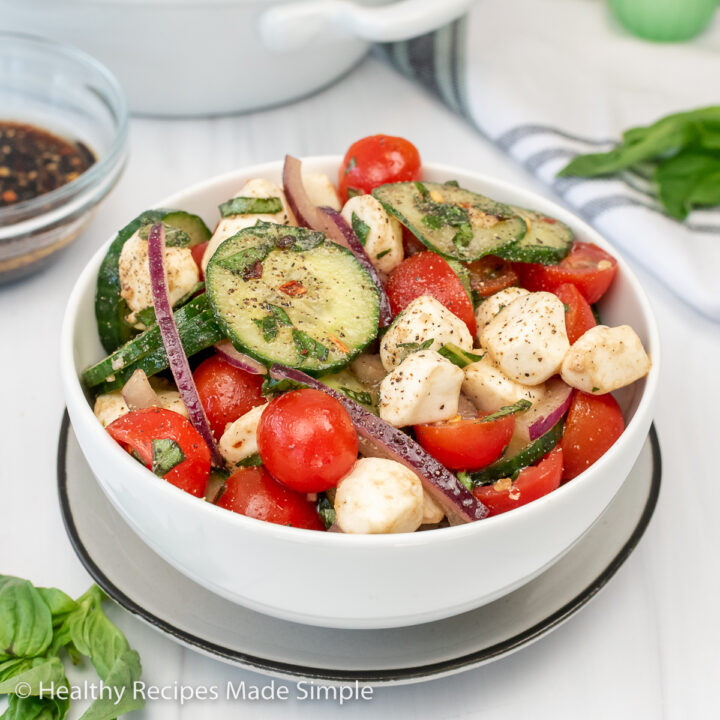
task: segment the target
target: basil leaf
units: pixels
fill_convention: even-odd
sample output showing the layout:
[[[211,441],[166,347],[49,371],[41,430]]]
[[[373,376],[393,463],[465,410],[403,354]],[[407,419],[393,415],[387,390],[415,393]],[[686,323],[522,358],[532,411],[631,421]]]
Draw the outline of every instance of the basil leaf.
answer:
[[[532,402],[526,399],[522,399],[513,404],[502,407],[495,412],[482,418],[481,422],[490,422],[507,416],[516,414],[527,411],[532,406]]]
[[[0,576],[0,661],[16,657],[35,657],[43,654],[51,644],[53,637],[52,614],[40,593],[29,581],[10,576]]]
[[[376,259],[380,259],[385,256],[391,252],[391,249],[386,249],[376,254]]]
[[[329,351],[327,347],[301,330],[293,329],[292,334],[293,340],[298,351],[301,360],[310,357],[323,361],[328,357]]]
[[[662,163],[655,172],[654,179],[657,184],[659,196],[668,214],[682,221],[695,206],[720,204],[720,154],[702,154],[696,151],[684,151]]]
[[[275,214],[281,212],[283,208],[281,199],[278,197],[262,198],[244,197],[235,197],[223,203],[219,207],[221,217],[225,218],[231,216],[241,214]]]
[[[37,589],[46,604],[50,610],[54,625],[58,624],[66,615],[77,607],[77,603],[73,599],[63,592],[55,588],[50,588],[38,587]]]
[[[356,391],[346,387],[341,387],[340,389],[347,397],[360,404],[371,406],[373,405],[373,399],[371,394],[366,391]]]
[[[316,509],[321,519],[323,520],[326,530],[330,528],[336,521],[336,513],[334,508],[328,497],[323,494],[317,501]]]
[[[414,352],[425,350],[431,347],[434,342],[434,338],[430,338],[421,343],[414,342],[400,343],[396,344],[398,348],[404,348],[410,350],[411,353]]]
[[[25,685],[23,689],[27,695],[39,695],[41,686],[45,689],[51,686],[59,686],[67,683],[63,664],[57,656],[47,658],[36,658],[25,661],[28,665],[24,667],[18,667],[18,671],[0,682],[0,694],[7,694],[14,693],[17,687],[21,683]]]
[[[278,380],[268,377],[262,382],[261,391],[264,396],[272,394],[278,394],[292,390],[306,388],[307,386],[303,384],[286,378],[284,379]]]
[[[112,695],[104,693],[94,701],[82,716],[80,720],[114,720],[120,716],[144,706],[144,700],[141,694],[135,694],[135,683],[141,676],[141,666],[139,655],[128,647],[117,656],[113,664],[103,679],[106,686],[114,688]]]
[[[467,471],[462,470],[456,473],[456,476],[460,483],[467,489],[472,492],[474,485]]]
[[[361,244],[365,247],[370,230],[370,226],[359,218],[357,214],[354,211],[351,216],[351,222],[352,228]]]
[[[30,696],[26,698],[20,698],[16,695],[10,694],[7,709],[0,718],[0,720],[63,720],[67,714],[70,703],[69,699]]]
[[[235,465],[240,468],[255,467],[260,466],[263,464],[259,453],[254,453],[248,457],[241,460]]]
[[[482,359],[485,355],[480,353],[480,355],[467,351],[452,343],[446,343],[443,347],[438,350],[438,353],[450,361],[458,367],[463,368]]]
[[[270,245],[262,244],[257,246],[251,247],[219,260],[218,264],[222,267],[237,275],[241,275],[246,279],[252,279],[244,276],[256,273],[252,272],[257,263],[262,263],[272,249]]]
[[[185,454],[177,442],[169,438],[152,439],[152,472],[160,477],[164,477],[173,469],[183,462],[186,458]]]

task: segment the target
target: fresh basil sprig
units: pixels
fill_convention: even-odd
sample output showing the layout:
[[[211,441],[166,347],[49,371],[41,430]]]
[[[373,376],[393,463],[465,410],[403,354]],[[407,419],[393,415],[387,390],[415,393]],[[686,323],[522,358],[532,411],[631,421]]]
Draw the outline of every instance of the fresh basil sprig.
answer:
[[[613,174],[632,167],[647,171],[648,164],[652,169],[652,179],[657,188],[658,197],[668,214],[680,220],[685,219],[690,211],[697,207],[715,206],[720,204],[720,105],[670,115],[648,126],[632,128],[623,133],[622,143],[608,152],[576,156],[558,175],[565,176],[594,177]]]
[[[93,586],[76,601],[56,588],[37,588],[28,581],[16,577],[0,575],[0,695],[8,694],[8,707],[1,720],[64,720],[69,708],[69,699],[58,695],[51,697],[40,692],[50,687],[68,687],[64,666],[59,654],[63,648],[75,663],[85,656],[90,660],[105,685],[115,689],[111,697],[106,693],[94,701],[82,716],[80,720],[111,720],[145,705],[142,696],[135,697],[134,684],[142,675],[139,655],[131,649],[125,637],[103,612],[101,604],[105,596],[97,586]],[[22,685],[23,698],[14,692]]]

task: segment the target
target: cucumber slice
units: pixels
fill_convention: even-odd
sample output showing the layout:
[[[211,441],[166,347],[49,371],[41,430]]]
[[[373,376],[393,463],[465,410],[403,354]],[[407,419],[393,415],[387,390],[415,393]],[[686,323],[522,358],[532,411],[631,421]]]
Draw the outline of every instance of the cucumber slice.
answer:
[[[100,340],[106,352],[111,353],[136,335],[139,331],[124,320],[130,311],[120,294],[121,290],[118,265],[120,255],[125,242],[137,231],[146,226],[160,221],[187,234],[189,238],[188,247],[210,239],[211,233],[201,218],[188,212],[162,209],[154,209],[143,212],[119,231],[110,246],[102,262],[98,272],[95,306],[95,312]]]
[[[362,405],[367,409],[377,415],[378,413],[378,394],[376,390],[361,382],[349,368],[346,368],[336,373],[329,375],[323,376],[323,382],[330,387],[341,392],[352,400]]]
[[[574,239],[574,233],[568,226],[560,221],[533,210],[512,206],[513,210],[526,220],[528,228],[524,237],[512,244],[498,250],[497,254],[507,260],[532,263],[549,264],[556,264],[566,257]]]
[[[528,445],[517,454],[509,458],[502,458],[481,470],[469,473],[470,480],[474,486],[491,484],[504,477],[511,477],[520,470],[537,462],[552,450],[561,440],[564,430],[564,417],[547,432]]]
[[[168,367],[163,341],[158,327],[156,323],[126,343],[110,355],[82,372],[82,381],[88,387],[95,389],[102,386],[98,392],[108,392],[122,387],[125,382],[136,369],[143,369],[149,377]],[[220,341],[224,336],[216,323],[206,295],[203,294],[193,299],[174,313],[175,320],[187,355],[190,356]]]
[[[212,233],[204,222],[199,216],[183,211],[172,211],[165,215],[161,220],[166,224],[184,231],[190,238],[189,247],[194,246],[208,241],[211,237]]]
[[[458,277],[472,304],[472,295],[470,273],[467,267],[458,261],[451,259],[447,259],[448,264]]]
[[[523,237],[526,231],[526,222],[509,206],[451,184],[406,182],[382,185],[372,191],[373,196],[423,243],[430,249],[446,257],[469,263],[491,253],[497,254],[498,249],[514,243]]]
[[[237,349],[267,364],[280,363],[318,376],[344,367],[377,336],[379,311],[379,294],[370,276],[349,251],[327,240],[323,233],[264,222],[243,230],[221,244],[208,265],[206,276],[207,293],[219,324]]]

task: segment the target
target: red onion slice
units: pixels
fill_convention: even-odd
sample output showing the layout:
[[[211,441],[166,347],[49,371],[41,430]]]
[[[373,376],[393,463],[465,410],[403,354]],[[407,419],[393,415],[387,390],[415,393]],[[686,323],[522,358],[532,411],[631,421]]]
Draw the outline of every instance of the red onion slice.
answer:
[[[287,379],[324,392],[338,400],[348,412],[356,428],[363,447],[376,456],[394,460],[403,464],[419,476],[424,488],[442,508],[452,524],[481,520],[488,515],[488,509],[444,466],[427,453],[410,437],[363,408],[340,392],[336,391],[299,370],[275,364],[269,370],[270,377],[278,380]]]
[[[519,436],[525,444],[533,441],[551,429],[559,421],[569,408],[573,395],[573,389],[559,378],[553,378],[546,382],[546,393],[540,400],[527,411],[516,416],[515,435]]]
[[[380,327],[386,327],[392,322],[393,316],[388,297],[379,275],[354,231],[347,223],[340,213],[329,207],[320,207],[317,212],[323,227],[319,229],[325,233],[330,239],[339,244],[347,246],[362,267],[369,273],[379,292],[380,298],[380,306],[379,321]],[[340,242],[341,238],[345,242]]]
[[[237,351],[229,340],[224,340],[214,345],[215,351],[226,361],[235,367],[251,374],[263,375],[267,373],[267,368],[260,362],[252,358]]]
[[[165,248],[165,231],[162,223],[156,223],[151,227],[148,239],[148,258],[154,310],[171,371],[182,399],[187,409],[190,421],[209,447],[213,464],[217,467],[224,467],[224,462],[218,448],[197,391],[187,357],[184,351],[172,311],[166,280],[164,252]]]
[[[160,407],[160,401],[158,396],[151,386],[145,372],[141,369],[137,369],[130,377],[121,390],[121,394],[128,408],[132,411],[149,407]]]
[[[284,163],[282,176],[284,191],[289,205],[298,223],[306,228],[317,229],[318,219],[317,207],[311,201],[305,189],[302,178],[302,164],[300,160],[290,155],[286,155]]]

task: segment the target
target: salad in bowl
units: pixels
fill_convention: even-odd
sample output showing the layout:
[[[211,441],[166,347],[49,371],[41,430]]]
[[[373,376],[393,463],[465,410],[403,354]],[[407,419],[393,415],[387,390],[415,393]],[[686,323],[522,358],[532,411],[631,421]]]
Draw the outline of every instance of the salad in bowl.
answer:
[[[337,186],[327,172],[304,172],[300,160],[287,156],[280,177],[251,176],[229,197],[219,198],[219,218],[213,230],[188,206],[147,210],[123,228],[109,245],[97,269],[94,315],[105,356],[82,370],[81,381],[92,402],[94,414],[111,438],[146,468],[147,483],[165,481],[203,502],[247,517],[297,529],[353,535],[401,534],[481,521],[519,508],[575,482],[623,436],[626,420],[614,393],[628,388],[651,372],[652,361],[635,329],[623,322],[605,323],[597,305],[616,282],[620,266],[614,256],[544,210],[512,204],[478,193],[452,176],[426,178],[417,148],[402,138],[375,135],[352,144],[337,171]]]

